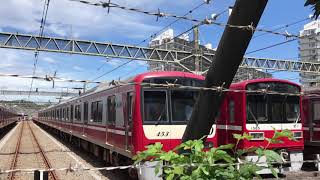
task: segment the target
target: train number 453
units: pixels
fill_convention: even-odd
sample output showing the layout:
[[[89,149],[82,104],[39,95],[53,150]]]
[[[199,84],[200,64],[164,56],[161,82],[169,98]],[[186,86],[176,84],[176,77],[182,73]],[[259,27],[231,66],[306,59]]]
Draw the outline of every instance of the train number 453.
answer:
[[[168,131],[161,131],[157,133],[157,136],[160,137],[166,137],[170,134],[169,133]]]

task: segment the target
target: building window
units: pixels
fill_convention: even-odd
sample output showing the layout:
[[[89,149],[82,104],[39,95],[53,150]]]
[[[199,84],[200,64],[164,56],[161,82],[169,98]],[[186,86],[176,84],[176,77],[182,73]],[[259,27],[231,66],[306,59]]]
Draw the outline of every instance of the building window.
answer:
[[[102,118],[103,106],[102,101],[95,101],[97,102],[92,102],[91,105],[91,120],[94,122],[102,123],[100,122],[102,122]]]
[[[115,124],[116,118],[116,109],[115,96],[110,96],[109,98],[108,96],[107,103],[108,119],[109,120],[107,120],[109,124]]]

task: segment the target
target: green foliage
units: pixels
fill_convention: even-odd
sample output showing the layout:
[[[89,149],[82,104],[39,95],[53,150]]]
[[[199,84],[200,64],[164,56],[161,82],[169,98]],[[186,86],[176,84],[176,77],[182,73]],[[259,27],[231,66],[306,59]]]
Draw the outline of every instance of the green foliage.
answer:
[[[314,16],[316,20],[319,16],[320,14],[320,0],[306,0],[305,6],[307,6],[311,5],[313,9],[314,13]]]
[[[162,150],[162,144],[158,143],[147,146],[147,150],[139,153],[134,157],[135,163],[143,163],[143,161],[158,161],[154,173],[159,174],[161,167],[163,171],[162,177],[163,176],[168,180],[179,179],[183,180],[198,179],[224,179],[239,180],[251,179],[254,177],[261,177],[256,173],[264,168],[268,168],[276,178],[277,177],[277,173],[272,164],[281,162],[282,158],[277,152],[268,149],[268,147],[254,147],[246,149],[238,149],[237,146],[240,141],[247,140],[251,140],[252,138],[249,134],[245,133],[243,135],[239,134],[234,134],[233,136],[237,141],[236,145],[230,144],[220,146],[220,147],[208,149],[204,149],[203,140],[191,140],[181,144],[172,151],[166,152]],[[293,139],[292,132],[287,130],[281,131],[276,131],[275,129],[273,138],[268,138],[264,139],[268,142],[268,146],[273,143],[282,143],[279,139],[286,138]],[[247,153],[255,153],[259,158],[255,161],[247,161],[241,158]],[[267,166],[262,166],[259,162],[261,157],[265,157]],[[178,152],[184,152],[179,154]]]

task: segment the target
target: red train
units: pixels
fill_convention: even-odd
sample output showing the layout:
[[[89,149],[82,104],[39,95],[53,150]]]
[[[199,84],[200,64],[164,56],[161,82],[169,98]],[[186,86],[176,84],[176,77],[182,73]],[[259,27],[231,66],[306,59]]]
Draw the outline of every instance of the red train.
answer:
[[[19,118],[18,114],[14,111],[7,108],[3,106],[0,106],[0,129],[1,129],[10,125],[13,123],[15,123]]]
[[[218,144],[235,144],[234,133],[241,134],[245,132],[252,136],[252,140],[248,140],[240,141],[238,146],[243,149],[254,147],[267,146],[268,142],[263,140],[266,138],[270,138],[274,135],[274,130],[283,130],[287,129],[292,131],[296,141],[291,141],[286,138],[282,139],[283,143],[275,144],[270,144],[269,148],[277,149],[286,154],[285,158],[295,162],[290,164],[290,166],[283,170],[299,170],[303,163],[297,162],[303,160],[303,153],[304,145],[302,123],[300,115],[302,98],[300,96],[301,90],[299,85],[288,81],[268,78],[269,79],[260,79],[244,81],[232,84],[230,89],[234,90],[227,93],[220,110],[220,115],[217,121]],[[254,154],[247,154],[246,159],[252,159],[256,160],[259,158]]]
[[[193,105],[197,97],[198,92],[194,90],[182,90],[178,88],[167,88],[156,87],[148,85],[141,85],[141,83],[147,83],[162,84],[170,82],[190,86],[202,86],[204,77],[189,73],[177,72],[152,72],[139,75],[127,81],[125,85],[120,86],[112,85],[105,87],[100,87],[78,97],[49,108],[39,112],[39,117],[38,121],[65,133],[82,139],[81,146],[87,146],[91,142],[93,147],[84,147],[92,150],[97,155],[101,152],[105,160],[117,164],[126,157],[130,159],[138,151],[144,150],[147,145],[157,142],[163,143],[166,150],[171,149],[180,143],[188,120],[192,112]],[[216,138],[215,134],[216,126],[214,125],[207,141],[207,146],[216,145]]]
[[[182,89],[174,86],[169,88],[156,85],[161,84],[173,83],[188,86],[204,86],[204,77],[189,73],[179,72],[151,72],[138,75],[119,86],[115,84],[105,87],[99,87],[78,97],[48,108],[38,113],[40,117],[36,121],[71,139],[76,139],[76,143],[92,152],[98,156],[102,156],[104,160],[117,164],[124,161],[129,161],[134,154],[145,149],[145,146],[157,142],[161,142],[166,150],[171,149],[180,143],[188,120],[192,112],[193,107],[199,91]],[[244,141],[239,144],[240,149],[255,146],[265,146],[264,137],[272,137],[274,128],[278,130],[288,129],[294,131],[294,135],[299,141],[293,142],[285,140],[285,144],[274,144],[269,148],[275,148],[288,152],[288,157],[297,160],[302,157],[303,143],[300,116],[301,101],[300,96],[275,95],[256,93],[248,93],[243,90],[258,90],[267,89],[274,92],[285,93],[300,93],[300,87],[296,84],[286,81],[271,79],[259,79],[233,84],[230,88],[239,92],[227,92],[219,114],[207,140],[206,146],[210,147],[235,142],[231,134],[247,132],[254,137],[251,141]],[[254,159],[256,156],[248,154],[248,158]],[[297,169],[299,165],[294,164],[291,169]]]
[[[306,146],[309,146],[320,147],[320,90],[318,89],[312,89],[314,90],[309,90],[305,91],[305,95],[303,99],[303,111],[304,119],[305,119],[303,124],[304,136]]]

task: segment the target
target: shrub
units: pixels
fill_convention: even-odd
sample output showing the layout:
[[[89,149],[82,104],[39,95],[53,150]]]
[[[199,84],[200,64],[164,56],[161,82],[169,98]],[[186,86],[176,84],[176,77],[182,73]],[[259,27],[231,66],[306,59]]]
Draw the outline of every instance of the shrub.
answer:
[[[264,168],[270,169],[273,175],[278,178],[277,173],[273,166],[276,163],[282,163],[282,157],[276,151],[268,149],[268,146],[273,143],[283,143],[278,139],[285,137],[293,140],[292,132],[288,130],[280,131],[275,131],[273,138],[264,138],[269,144],[265,147],[254,147],[246,149],[238,149],[238,143],[243,140],[249,140],[253,138],[246,133],[242,134],[234,134],[233,136],[238,142],[234,145],[232,144],[222,145],[216,148],[205,150],[203,143],[204,138],[197,140],[191,140],[181,144],[173,150],[167,152],[162,149],[163,145],[158,142],[152,145],[146,146],[147,150],[140,152],[134,157],[135,163],[142,163],[145,161],[158,161],[158,162],[155,168],[155,175],[159,174],[160,167],[163,171],[161,176],[168,180],[177,179],[185,180],[190,179],[230,179],[234,180],[243,179],[251,179],[256,176],[261,177],[256,173]],[[247,153],[255,153],[259,157],[257,161],[254,162],[241,159],[240,158]],[[258,163],[259,159],[264,156],[266,159],[266,166],[262,166],[262,164]],[[178,152],[184,152],[182,153],[176,153]]]

